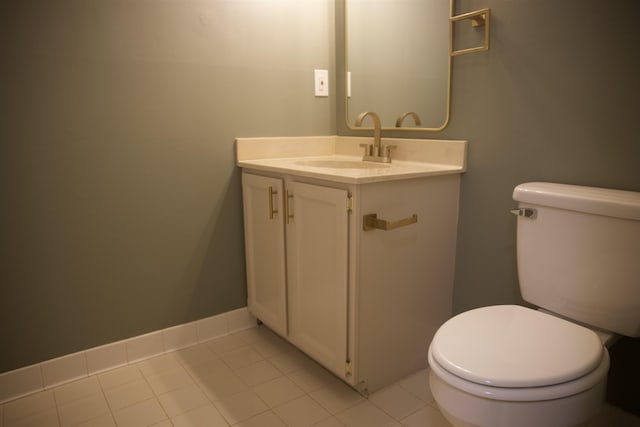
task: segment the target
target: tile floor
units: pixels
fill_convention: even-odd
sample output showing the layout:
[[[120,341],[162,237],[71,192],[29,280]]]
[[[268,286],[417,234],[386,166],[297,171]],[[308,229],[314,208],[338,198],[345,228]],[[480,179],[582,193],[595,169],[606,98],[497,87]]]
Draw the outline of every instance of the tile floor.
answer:
[[[354,391],[283,340],[261,326],[190,347],[53,388],[0,406],[0,427],[101,427],[114,426],[135,427],[142,426],[171,427],[203,426],[212,427],[345,427],[449,427],[438,410],[429,391],[426,370],[417,373],[365,398]],[[625,427],[640,426],[640,419],[608,406],[593,427]]]

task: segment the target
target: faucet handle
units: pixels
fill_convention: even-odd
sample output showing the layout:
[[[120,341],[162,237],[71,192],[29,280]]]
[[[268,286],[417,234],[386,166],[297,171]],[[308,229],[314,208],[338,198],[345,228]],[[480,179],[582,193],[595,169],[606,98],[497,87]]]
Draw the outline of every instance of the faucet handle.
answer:
[[[373,148],[372,144],[366,144],[362,143],[364,144],[358,144],[361,145],[359,146],[364,148],[364,156],[371,156],[372,154],[372,148]]]
[[[395,149],[398,147],[395,145],[387,145],[383,146],[383,157],[391,158],[391,150]]]

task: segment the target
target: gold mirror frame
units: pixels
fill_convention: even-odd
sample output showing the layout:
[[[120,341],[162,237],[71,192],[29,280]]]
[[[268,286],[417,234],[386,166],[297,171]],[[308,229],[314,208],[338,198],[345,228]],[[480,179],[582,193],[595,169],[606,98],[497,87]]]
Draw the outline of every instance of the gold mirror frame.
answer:
[[[352,130],[372,129],[373,128],[356,127],[350,122],[349,115],[349,102],[348,89],[349,81],[348,76],[349,64],[348,51],[349,53],[348,42],[348,0],[343,0],[344,27],[344,68],[343,72],[344,84],[344,97],[345,119],[347,127]],[[448,125],[450,120],[451,106],[452,74],[452,60],[453,56],[449,53],[447,62],[448,83],[446,93],[446,101],[444,122],[439,127],[382,127],[381,130],[390,131],[441,131]],[[454,16],[454,0],[450,0],[449,20]],[[450,29],[449,40],[449,52],[452,50],[452,34]]]

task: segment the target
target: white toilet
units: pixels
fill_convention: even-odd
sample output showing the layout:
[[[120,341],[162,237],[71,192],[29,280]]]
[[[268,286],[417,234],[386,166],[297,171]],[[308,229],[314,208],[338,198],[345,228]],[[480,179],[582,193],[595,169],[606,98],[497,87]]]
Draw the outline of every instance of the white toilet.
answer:
[[[503,305],[479,308],[455,316],[442,325],[433,338],[428,354],[431,391],[444,416],[456,427],[562,427],[587,425],[597,414],[604,400],[609,360],[607,346],[618,334],[634,337],[640,336],[640,193],[548,183],[527,183],[515,187],[513,198],[518,202],[517,255],[520,288],[524,300],[542,309],[538,310],[515,305]]]

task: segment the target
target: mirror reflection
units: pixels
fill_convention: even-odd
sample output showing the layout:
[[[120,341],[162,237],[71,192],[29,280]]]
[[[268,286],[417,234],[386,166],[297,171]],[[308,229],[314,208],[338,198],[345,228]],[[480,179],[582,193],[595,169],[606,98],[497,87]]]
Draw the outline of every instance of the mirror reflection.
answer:
[[[347,109],[348,123],[352,128],[358,114],[365,111],[374,111],[380,116],[383,128],[395,128],[397,119],[410,111],[417,114],[421,124],[416,125],[412,116],[402,120],[403,129],[417,129],[440,130],[446,126],[449,116],[450,81],[449,32],[449,18],[451,14],[452,0],[345,0],[346,19]]]

